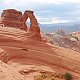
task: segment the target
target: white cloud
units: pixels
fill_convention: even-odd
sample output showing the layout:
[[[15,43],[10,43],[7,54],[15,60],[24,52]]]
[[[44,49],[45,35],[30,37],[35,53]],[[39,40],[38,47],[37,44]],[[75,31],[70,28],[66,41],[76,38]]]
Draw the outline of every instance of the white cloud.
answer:
[[[70,21],[66,20],[53,20],[55,21],[48,22],[44,21],[46,22],[39,22],[42,24],[52,24],[63,23],[68,23]]]
[[[67,23],[69,21],[67,20],[56,20],[52,21],[52,23]]]
[[[72,19],[72,21],[74,16],[76,17],[80,16],[79,13],[80,13],[80,7],[79,4],[80,4],[80,0],[1,0],[1,2],[0,2],[0,10],[3,10],[3,9],[14,8],[18,10],[21,10],[23,12],[24,10],[30,9],[30,10],[34,10],[36,14],[36,11],[38,11],[39,10],[40,12],[37,12],[37,14],[36,15],[40,17],[37,17],[38,18],[38,20],[40,23],[46,24],[47,23],[47,24],[52,24],[52,23],[67,23],[68,22],[67,18],[64,20],[64,19],[59,19],[59,18],[48,18],[48,16],[54,17],[54,16],[61,16],[61,18],[68,17],[69,18],[70,17],[70,21]],[[72,12],[70,12],[68,11],[69,8],[66,8],[68,6],[68,3],[71,3],[69,4],[69,7],[70,5],[73,5],[71,6],[72,8],[71,9],[73,8],[74,12],[72,11]],[[74,8],[74,7],[72,7],[72,6],[75,6],[73,3],[77,3],[78,5],[76,5],[76,7]],[[67,3],[67,5],[66,6],[61,6],[61,5],[66,5],[64,3]],[[64,12],[67,13],[67,15],[63,14]],[[75,20],[75,22],[76,20],[80,20],[79,18]],[[50,8],[52,8],[50,12]],[[52,6],[53,5],[55,4],[55,6]],[[60,9],[59,9],[59,6],[60,6]],[[47,17],[45,18],[46,15]],[[40,16],[42,16],[41,18]],[[71,16],[68,16],[71,15]],[[29,20],[28,20],[29,23]],[[59,5],[59,4],[61,4]],[[41,10],[43,10],[41,11]],[[54,10],[52,11],[52,10]],[[66,10],[68,10],[66,11]],[[49,6],[48,6],[49,5]],[[50,5],[51,5],[51,6]],[[58,6],[57,5],[58,5]],[[50,7],[49,7],[50,6]],[[58,8],[58,9],[57,8]],[[64,10],[65,9],[65,10]],[[77,11],[76,11],[77,10]],[[61,13],[60,12],[61,12]],[[49,14],[48,14],[49,13]],[[73,13],[74,13],[74,14]],[[62,14],[63,14],[63,15]],[[78,16],[77,15],[78,15]]]
[[[3,0],[4,3],[7,4],[13,5],[14,4],[23,5],[23,6],[26,5],[32,6],[28,4],[33,4],[31,3],[35,4],[33,3],[37,4],[35,3],[42,4],[47,4],[45,3],[52,4],[59,4],[68,2],[73,3],[80,3],[80,0]],[[13,3],[13,4],[9,4],[12,3]]]
[[[15,0],[5,0],[4,3],[7,4],[13,3]]]
[[[3,7],[4,6],[7,8],[18,8],[19,10],[19,7],[23,7],[23,9],[26,5],[28,9],[32,9],[33,7],[33,5],[37,7],[36,5],[40,4],[38,5],[42,4],[40,5],[47,5],[48,6],[50,4],[62,4],[67,2],[74,3],[80,3],[80,0],[1,0],[2,4],[1,2],[1,6],[3,3]]]
[[[43,21],[48,20],[49,20],[49,18],[37,17],[35,17],[39,20],[45,20]]]
[[[28,17],[27,22],[30,22],[30,19]]]
[[[57,3],[55,4],[67,2],[76,3],[80,3],[80,0],[42,0],[44,1],[40,0],[34,0],[35,2],[46,3]]]
[[[53,24],[62,23],[66,23],[70,21],[66,20],[61,20],[57,18],[38,18],[38,21],[42,24]]]

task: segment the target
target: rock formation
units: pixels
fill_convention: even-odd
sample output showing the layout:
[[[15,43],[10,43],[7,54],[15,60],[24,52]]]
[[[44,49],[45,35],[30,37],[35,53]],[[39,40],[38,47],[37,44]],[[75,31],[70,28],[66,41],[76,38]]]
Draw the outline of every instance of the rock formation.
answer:
[[[18,28],[29,32],[30,36],[30,38],[36,38],[41,39],[40,30],[39,26],[38,25],[37,19],[35,17],[33,13],[35,12],[28,10],[26,10],[23,15],[22,12],[12,9],[6,9],[8,10],[3,10],[1,17],[1,24],[4,24],[4,28],[6,26],[16,28]],[[27,28],[26,22],[29,17],[30,19],[30,29]]]
[[[53,33],[45,33],[41,35],[46,39],[46,42],[48,42],[54,45],[61,47],[68,48],[77,52],[80,52],[80,42],[79,37],[80,35],[75,35],[72,33],[66,33],[62,30],[58,30],[57,32]]]
[[[71,36],[64,33],[66,32],[62,31],[58,31],[58,32],[54,34],[55,33],[48,33],[43,36],[49,37],[49,39],[55,40],[55,43],[58,43],[58,41],[60,46],[61,44],[61,47],[56,46],[48,43],[44,43],[40,41],[35,40],[37,38],[38,40],[42,40],[41,37],[40,33],[40,29],[38,25],[37,19],[35,17],[33,13],[33,11],[25,11],[23,15],[21,12],[12,9],[10,10],[4,10],[1,16],[2,20],[0,23],[0,80],[64,80],[64,79],[63,75],[67,72],[70,73],[73,79],[71,80],[80,80],[80,52],[78,52],[71,50],[67,48],[63,48],[62,45],[72,45]],[[31,22],[30,27],[30,29],[27,28],[26,22],[29,17]],[[76,46],[77,46],[76,43],[73,45]],[[79,42],[76,38],[77,43]],[[35,39],[31,39],[31,38],[35,38]],[[2,24],[3,26],[3,27],[1,26]],[[15,29],[18,28],[20,29]],[[67,44],[65,44],[66,42]],[[8,27],[5,27],[6,26]],[[79,49],[80,51],[80,48]]]
[[[2,14],[1,15],[2,22],[4,25],[5,26],[17,28],[24,29],[22,23],[22,12],[12,9],[7,9],[9,10],[3,10]]]
[[[14,28],[8,27],[0,27],[0,80],[39,80],[42,78],[38,79],[38,75],[43,75],[43,73],[49,74],[53,75],[53,76],[49,77],[45,78],[47,79],[41,79],[44,80],[52,80],[52,77],[53,77],[53,80],[65,80],[60,78],[62,77],[56,77],[59,76],[61,74],[64,74],[65,72],[72,73],[70,74],[75,76],[73,77],[77,78],[72,80],[80,80],[80,53],[76,52],[66,48],[59,47],[54,45],[49,45],[51,44],[41,42],[34,39],[30,39],[26,34],[29,34],[26,31]],[[59,74],[59,75],[56,75],[56,73]],[[47,68],[50,67],[52,68]],[[52,73],[53,70],[53,74]]]
[[[40,32],[40,28],[39,28],[37,20],[34,15],[33,13],[35,12],[28,10],[26,10],[23,15],[22,18],[23,24],[25,27],[25,23],[29,17],[30,21],[30,27],[29,31],[32,35],[30,36],[33,37],[38,36],[36,37],[41,38]]]

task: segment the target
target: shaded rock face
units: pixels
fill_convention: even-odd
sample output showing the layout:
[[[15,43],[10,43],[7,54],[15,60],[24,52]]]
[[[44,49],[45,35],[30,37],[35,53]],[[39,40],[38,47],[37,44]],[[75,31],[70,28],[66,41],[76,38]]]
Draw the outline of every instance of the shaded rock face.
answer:
[[[9,27],[18,28],[29,32],[30,33],[30,37],[33,38],[35,37],[39,39],[40,38],[41,40],[40,29],[38,25],[37,19],[35,17],[33,13],[35,12],[28,10],[26,10],[23,15],[22,12],[12,9],[6,9],[8,10],[3,10],[2,14],[1,15],[1,23],[4,24],[4,27],[8,26]],[[30,21],[30,27],[28,30],[26,23],[26,22],[29,17]]]

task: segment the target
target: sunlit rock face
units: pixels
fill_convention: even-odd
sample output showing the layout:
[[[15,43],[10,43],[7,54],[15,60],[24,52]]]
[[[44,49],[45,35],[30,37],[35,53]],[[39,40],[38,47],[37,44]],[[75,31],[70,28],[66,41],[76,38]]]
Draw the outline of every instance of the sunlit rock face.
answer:
[[[40,32],[40,28],[39,28],[37,20],[34,14],[33,13],[35,12],[28,10],[26,10],[23,15],[22,18],[24,20],[22,20],[25,27],[25,24],[28,18],[30,19],[30,25],[29,32],[34,35],[30,36],[34,38],[36,36],[39,38],[41,38]]]
[[[12,9],[7,9],[9,10],[3,10],[2,14],[1,15],[2,22],[4,25],[5,26],[17,28],[24,29],[22,23],[22,12]]]
[[[23,14],[21,13],[23,12],[12,9],[6,9],[8,10],[3,10],[2,14],[1,15],[1,25],[2,23],[5,28],[6,26],[9,27],[18,28],[26,31],[29,32],[30,36],[28,37],[33,38],[35,38],[40,40],[41,38],[40,32],[40,28],[39,28],[37,20],[34,14],[33,13],[35,12],[28,10],[26,10]],[[26,23],[26,22],[29,17],[30,21],[30,27],[28,30]]]

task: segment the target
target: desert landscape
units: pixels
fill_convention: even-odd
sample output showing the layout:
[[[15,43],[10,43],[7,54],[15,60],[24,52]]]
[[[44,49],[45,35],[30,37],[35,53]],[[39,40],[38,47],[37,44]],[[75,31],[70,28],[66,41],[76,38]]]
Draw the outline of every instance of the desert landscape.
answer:
[[[20,12],[16,10],[12,9],[6,9],[8,10],[3,10],[0,20],[0,80],[65,80],[64,75],[66,73],[70,73],[72,77],[72,79],[70,80],[80,80],[80,43],[80,36],[79,32],[73,33],[72,34],[79,37],[76,38],[71,36],[71,34],[60,33],[58,32],[54,34],[50,33],[44,33],[46,34],[40,33],[40,29],[38,25],[38,23],[33,11],[27,10],[23,14]],[[30,28],[28,28],[25,22],[26,22],[29,16],[30,20]],[[61,40],[59,44],[57,40]],[[63,41],[64,43],[64,44],[62,43]]]

